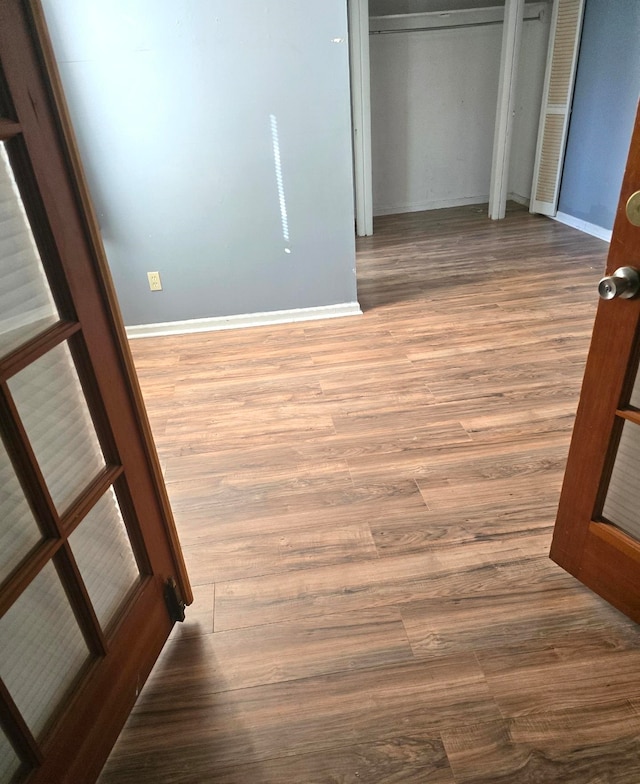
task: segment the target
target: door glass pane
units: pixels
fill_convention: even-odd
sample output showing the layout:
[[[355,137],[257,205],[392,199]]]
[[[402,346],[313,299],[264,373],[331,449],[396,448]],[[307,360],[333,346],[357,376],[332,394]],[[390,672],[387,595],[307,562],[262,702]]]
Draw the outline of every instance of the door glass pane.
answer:
[[[638,480],[638,466],[640,466],[640,427],[625,420],[603,509],[603,515],[606,519],[634,537],[640,540],[640,484]]]
[[[39,735],[69,690],[88,658],[88,649],[55,568],[50,562],[41,571],[0,621],[0,675],[27,724],[35,735]]]
[[[115,493],[111,490],[100,500],[69,538],[70,545],[98,618],[103,628],[106,628],[129,592],[139,579],[139,573]]]
[[[51,495],[58,511],[62,512],[100,471],[105,463],[69,348],[64,344],[52,350],[10,379],[9,387]]]
[[[14,178],[4,142],[0,146],[0,355],[4,355],[58,320],[58,315],[41,262],[40,258]]]
[[[0,783],[10,782],[13,776],[19,768],[21,763],[17,755],[3,731],[0,728]]]
[[[33,547],[41,540],[42,536],[16,476],[3,443],[0,440],[0,522],[0,579],[0,583]]]

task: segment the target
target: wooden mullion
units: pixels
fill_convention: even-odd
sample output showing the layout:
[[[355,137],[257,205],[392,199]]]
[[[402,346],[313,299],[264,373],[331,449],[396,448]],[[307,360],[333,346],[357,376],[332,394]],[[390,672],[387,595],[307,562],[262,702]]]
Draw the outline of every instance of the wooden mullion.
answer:
[[[63,539],[43,539],[25,558],[20,565],[13,570],[0,587],[0,619],[4,615],[42,569],[54,556],[63,544]]]
[[[640,411],[634,410],[628,409],[630,410],[617,410],[616,415],[624,420],[629,421],[635,424],[640,425]]]
[[[60,520],[54,503],[50,495],[44,478],[9,390],[6,384],[0,384],[0,433],[11,459],[16,474],[35,517],[44,536],[61,537]]]
[[[149,559],[143,536],[140,528],[128,485],[125,476],[122,476],[118,482],[114,484],[114,488],[123,519],[136,561],[138,567],[142,575],[151,575],[153,572]]]
[[[62,547],[68,537],[97,502],[123,474],[123,468],[119,466],[107,466],[82,493],[60,519],[59,526],[59,536],[44,539],[24,558],[22,562],[0,586],[0,617],[2,617],[34,578]]]
[[[21,133],[22,129],[20,123],[14,121],[3,117],[0,120],[0,141],[5,141]]]
[[[38,359],[70,338],[80,330],[79,322],[59,321],[12,352],[0,359],[0,383],[4,383],[10,378]]]
[[[607,454],[604,462],[594,509],[591,517],[592,521],[602,521],[602,512],[605,502],[621,436],[624,424],[624,418],[616,416],[611,433],[611,438]]]
[[[106,462],[117,465],[121,462],[109,420],[95,377],[85,343],[79,335],[69,342],[69,346],[80,383]]]
[[[100,473],[81,493],[61,517],[60,522],[60,527],[63,537],[68,537],[92,508],[122,474],[124,469],[120,466],[106,466]]]
[[[22,762],[33,768],[42,763],[44,756],[35,738],[24,720],[3,681],[0,678],[0,724]]]
[[[108,646],[107,641],[95,612],[85,584],[69,543],[65,542],[54,560],[55,566],[86,642],[92,654],[100,656],[106,655]]]

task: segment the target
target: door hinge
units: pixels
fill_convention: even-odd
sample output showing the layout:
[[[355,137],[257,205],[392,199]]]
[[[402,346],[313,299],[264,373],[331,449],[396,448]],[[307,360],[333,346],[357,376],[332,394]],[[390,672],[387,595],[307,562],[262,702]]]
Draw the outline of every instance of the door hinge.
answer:
[[[172,622],[183,622],[185,619],[185,603],[181,595],[180,590],[174,578],[170,576],[166,581],[164,587],[164,594],[165,602],[169,616]]]

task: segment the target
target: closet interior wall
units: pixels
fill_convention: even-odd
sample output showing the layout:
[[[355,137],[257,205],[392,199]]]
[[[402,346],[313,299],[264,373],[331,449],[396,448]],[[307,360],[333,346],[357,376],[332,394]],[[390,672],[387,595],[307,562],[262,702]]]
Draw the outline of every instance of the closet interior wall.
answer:
[[[391,214],[487,202],[489,197],[492,154],[502,39],[502,23],[417,31],[374,34],[370,37],[373,192],[374,215]],[[530,195],[549,32],[551,3],[540,3],[541,19],[524,21],[518,72],[516,113],[514,118],[509,197],[527,205]]]

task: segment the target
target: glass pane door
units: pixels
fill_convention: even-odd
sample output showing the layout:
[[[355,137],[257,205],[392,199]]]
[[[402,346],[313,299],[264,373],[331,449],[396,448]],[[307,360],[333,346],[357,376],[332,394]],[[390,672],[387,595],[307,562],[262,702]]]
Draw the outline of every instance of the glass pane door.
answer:
[[[52,286],[54,264],[45,251],[51,244],[45,224],[34,230],[28,216],[32,204],[25,204],[19,184],[29,173],[21,166],[20,142],[3,142],[0,157],[0,507],[3,523],[0,533],[0,581],[2,585],[2,613],[0,617],[0,678],[11,716],[36,756],[57,715],[95,662],[108,653],[110,637],[129,601],[143,582],[139,560],[129,534],[138,528],[122,467],[97,389],[80,326],[71,308],[61,308],[55,303],[69,301],[62,281]],[[31,764],[3,733],[0,737],[0,784],[9,780],[21,763]]]
[[[4,445],[0,441],[0,518],[3,522],[0,532],[0,583],[5,580],[12,571],[42,539],[42,534],[32,511],[23,492]]]
[[[29,365],[8,381],[8,386],[50,494],[59,513],[64,512],[106,465],[68,345],[63,342]]]
[[[39,253],[12,170],[7,151],[7,143],[0,143],[0,355],[4,355],[58,320],[58,313],[40,259]]]
[[[68,120],[40,3],[29,0],[0,0],[0,784],[50,784],[61,781],[94,782],[183,605],[192,598],[173,521],[105,259]]]
[[[48,562],[0,621],[0,676],[33,734],[38,738],[88,660],[90,653],[53,562]]]
[[[128,595],[139,580],[140,574],[124,522],[121,509],[112,486],[96,504],[83,521],[69,537],[70,546],[102,629],[107,629]]]

